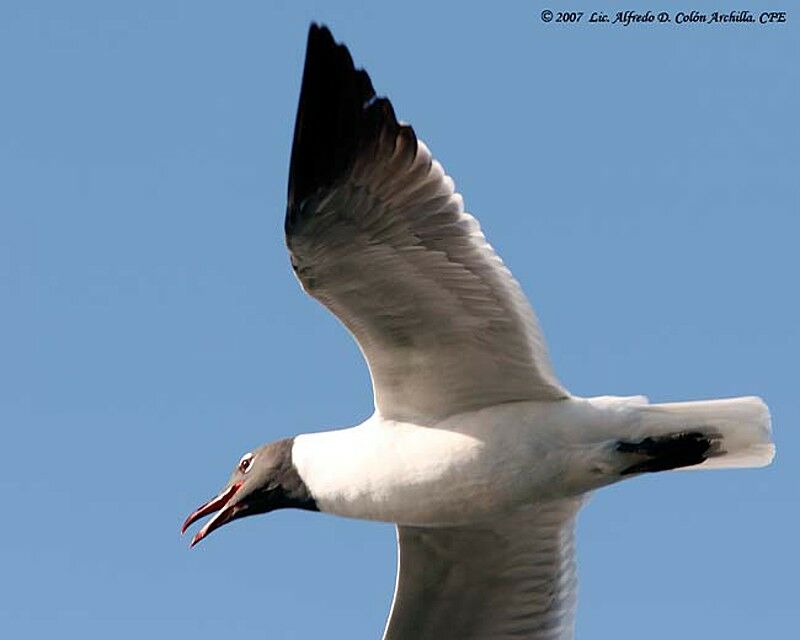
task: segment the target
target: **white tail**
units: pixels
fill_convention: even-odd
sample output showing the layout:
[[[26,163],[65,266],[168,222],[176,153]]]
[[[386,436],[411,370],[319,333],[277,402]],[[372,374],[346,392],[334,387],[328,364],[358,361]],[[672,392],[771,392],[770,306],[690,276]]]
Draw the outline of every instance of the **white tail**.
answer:
[[[697,469],[722,468],[762,467],[771,463],[776,452],[772,439],[770,414],[767,405],[759,397],[741,397],[728,399],[646,405],[637,406],[641,420],[640,427],[642,434],[657,435],[673,433],[677,431],[694,431],[714,433],[720,437],[722,454],[708,459],[704,462],[689,468]]]

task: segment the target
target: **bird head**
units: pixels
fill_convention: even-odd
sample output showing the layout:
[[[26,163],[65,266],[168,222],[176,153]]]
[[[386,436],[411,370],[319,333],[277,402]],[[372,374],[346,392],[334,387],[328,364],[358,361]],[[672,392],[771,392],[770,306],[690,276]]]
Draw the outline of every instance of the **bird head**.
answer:
[[[246,516],[269,512],[283,508],[299,508],[309,510],[317,510],[315,502],[302,479],[292,463],[291,455],[293,439],[285,439],[261,447],[242,456],[225,487],[218,495],[202,505],[189,515],[182,527],[182,534],[195,522],[209,514],[216,513],[194,536],[191,543],[192,547],[217,528],[232,521]]]

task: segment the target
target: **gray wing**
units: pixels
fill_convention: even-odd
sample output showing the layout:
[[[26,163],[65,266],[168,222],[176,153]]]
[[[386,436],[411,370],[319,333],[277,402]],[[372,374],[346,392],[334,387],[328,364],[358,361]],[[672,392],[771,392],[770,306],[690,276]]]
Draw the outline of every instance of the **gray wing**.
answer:
[[[498,403],[525,400],[557,400],[568,395],[553,375],[536,318],[517,282],[485,239],[476,220],[463,210],[462,197],[454,191],[454,184],[408,125],[398,124],[389,100],[376,96],[366,72],[355,69],[346,47],[336,44],[327,28],[311,25],[291,161],[286,236],[293,267],[304,289],[331,310],[353,333],[370,367],[377,410],[386,418],[427,420]]]
[[[522,640],[568,640],[573,638],[577,583],[574,550],[574,520],[582,501],[576,498],[525,508],[501,521],[479,526],[451,528],[426,528],[398,526],[399,557],[397,587],[383,640]]]

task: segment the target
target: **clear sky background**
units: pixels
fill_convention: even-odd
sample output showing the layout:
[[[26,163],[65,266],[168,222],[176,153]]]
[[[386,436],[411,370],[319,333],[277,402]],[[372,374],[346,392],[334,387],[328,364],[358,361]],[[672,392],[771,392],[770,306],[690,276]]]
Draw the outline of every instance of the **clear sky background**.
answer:
[[[3,0],[0,10],[0,632],[4,638],[379,638],[395,584],[394,528],[294,511],[247,519],[224,528],[191,552],[177,530],[187,513],[219,490],[243,451],[297,432],[355,424],[372,412],[367,370],[350,336],[322,307],[302,294],[290,270],[282,236],[287,169],[308,24],[313,18],[328,24],[442,162],[538,310],[559,378],[577,395],[645,393],[657,401],[759,394],[771,404],[778,450],[776,464],[767,470],[664,474],[635,480],[598,492],[579,518],[579,639],[789,638],[800,622],[797,598],[800,465],[798,242],[800,235],[800,14],[788,1],[766,7],[790,11],[787,24],[775,26],[608,26],[543,24],[538,3],[321,2],[34,2]],[[575,1],[573,8],[616,10],[625,6]],[[761,10],[767,5],[739,2],[717,8]]]

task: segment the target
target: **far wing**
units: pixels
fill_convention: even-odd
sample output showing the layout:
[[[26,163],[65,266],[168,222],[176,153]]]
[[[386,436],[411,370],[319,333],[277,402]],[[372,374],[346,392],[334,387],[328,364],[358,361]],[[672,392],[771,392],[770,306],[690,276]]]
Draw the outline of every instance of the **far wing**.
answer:
[[[390,101],[376,96],[366,72],[355,69],[346,47],[336,44],[328,30],[312,24],[297,117],[289,181],[286,236],[293,267],[304,289],[331,310],[355,336],[372,373],[376,407],[385,418],[423,421],[499,403],[526,400],[556,400],[569,396],[552,373],[537,321],[520,287],[486,240],[476,220],[466,212],[452,182],[409,126],[397,123]]]
[[[574,521],[582,500],[575,498],[525,508],[498,522],[455,528],[427,528],[398,526],[399,559],[397,588],[383,640],[572,640],[574,633],[574,617],[576,601],[576,572],[574,546]]]

